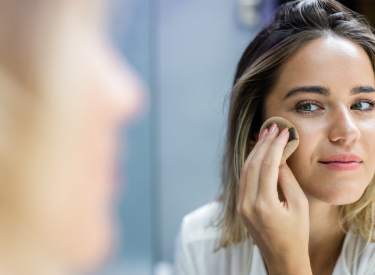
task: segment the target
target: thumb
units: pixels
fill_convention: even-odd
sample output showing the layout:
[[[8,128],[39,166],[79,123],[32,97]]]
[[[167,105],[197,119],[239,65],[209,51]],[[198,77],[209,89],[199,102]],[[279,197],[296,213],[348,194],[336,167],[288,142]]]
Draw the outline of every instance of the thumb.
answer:
[[[292,207],[298,207],[307,200],[305,195],[303,191],[295,178],[293,173],[286,162],[285,162],[281,164],[280,163],[279,170],[278,181],[281,189],[285,197],[287,203]]]

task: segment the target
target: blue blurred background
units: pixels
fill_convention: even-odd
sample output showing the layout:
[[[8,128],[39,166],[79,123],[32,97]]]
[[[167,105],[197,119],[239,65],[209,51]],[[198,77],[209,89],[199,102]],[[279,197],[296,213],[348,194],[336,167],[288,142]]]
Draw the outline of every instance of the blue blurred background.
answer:
[[[132,127],[127,135],[129,139],[127,159],[124,165],[126,184],[119,207],[119,214],[121,225],[121,237],[116,255],[100,274],[169,275],[173,260],[174,244],[183,216],[216,198],[219,190],[220,178],[220,163],[225,131],[226,109],[225,98],[231,87],[237,63],[242,53],[260,28],[284,0],[114,0],[111,9],[111,33],[116,45],[148,86],[151,99],[151,106],[146,115]],[[361,1],[342,1],[353,9]]]
[[[146,115],[132,127],[127,135],[129,140],[127,160],[124,165],[126,185],[119,208],[122,236],[116,256],[101,274],[169,275],[173,260],[174,244],[183,216],[216,198],[219,190],[220,178],[220,161],[225,130],[226,110],[225,97],[231,88],[236,65],[242,53],[268,15],[273,11],[276,1],[197,0],[114,0],[111,15],[111,29],[114,41],[119,49],[148,86],[151,99],[151,105]]]

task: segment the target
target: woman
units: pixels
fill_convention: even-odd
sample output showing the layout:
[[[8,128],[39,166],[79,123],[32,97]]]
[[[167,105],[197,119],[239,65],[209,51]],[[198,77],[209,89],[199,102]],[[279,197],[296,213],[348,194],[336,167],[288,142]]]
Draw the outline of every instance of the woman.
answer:
[[[103,17],[105,5],[103,1],[65,0],[10,0],[0,2],[0,182],[0,274],[23,275],[50,275],[75,274],[93,270],[105,260],[111,248],[115,229],[111,215],[115,191],[115,175],[118,141],[118,130],[140,110],[143,94],[140,81],[112,47],[106,35]]]
[[[185,216],[177,241],[176,260],[176,274],[222,275],[237,274],[265,275],[270,274],[358,275],[375,274],[375,247],[373,234],[375,223],[375,156],[375,89],[374,77],[375,59],[375,37],[369,24],[363,17],[333,0],[296,0],[280,6],[271,21],[262,29],[246,49],[239,62],[230,99],[226,147],[223,160],[222,193],[221,198]],[[282,116],[294,124],[299,134],[299,146],[285,163],[280,164],[282,153],[290,134],[273,127],[258,138],[260,129],[264,121],[273,116]],[[285,196],[285,201],[279,201],[277,183]]]

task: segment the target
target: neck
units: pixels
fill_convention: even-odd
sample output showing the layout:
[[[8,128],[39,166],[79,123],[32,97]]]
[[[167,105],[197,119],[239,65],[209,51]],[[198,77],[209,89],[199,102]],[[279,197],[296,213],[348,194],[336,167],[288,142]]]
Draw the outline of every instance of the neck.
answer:
[[[345,232],[340,229],[338,217],[339,215],[339,206],[334,206],[308,197],[309,203],[309,218],[310,222],[309,241],[309,251],[310,261],[313,273],[314,274],[319,274],[324,268],[327,274],[331,274],[335,264],[340,253],[345,235]]]

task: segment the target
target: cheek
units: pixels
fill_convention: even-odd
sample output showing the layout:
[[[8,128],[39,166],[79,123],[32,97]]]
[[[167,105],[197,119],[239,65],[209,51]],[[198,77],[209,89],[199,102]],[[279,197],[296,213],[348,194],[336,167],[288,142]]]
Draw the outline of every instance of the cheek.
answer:
[[[114,142],[114,136],[109,129],[104,128],[103,121],[99,120],[98,112],[92,112],[76,120],[84,124],[76,124],[74,130],[68,126],[67,132],[74,134],[60,142],[60,146],[53,146],[59,158],[60,163],[52,162],[50,172],[52,184],[43,197],[52,199],[42,200],[45,205],[40,205],[39,209],[45,209],[41,218],[42,230],[48,236],[53,250],[71,264],[90,267],[101,261],[108,253],[112,245],[114,229],[112,210],[114,190],[113,162]],[[58,152],[56,148],[67,148]]]
[[[39,208],[41,230],[54,251],[72,264],[79,266],[92,266],[103,260],[113,245],[115,230],[115,220],[113,216],[113,202],[117,184],[116,173],[119,142],[117,128],[123,117],[122,111],[124,106],[121,101],[109,96],[107,87],[99,77],[90,77],[86,75],[82,80],[81,89],[75,93],[70,94],[72,101],[61,107],[62,112],[57,114],[53,122],[59,126],[56,133],[51,139],[50,153],[51,167],[50,171],[51,179],[47,182],[53,182],[54,187],[50,186],[45,196],[52,199],[42,200]],[[58,155],[60,160],[55,160]],[[43,213],[40,209],[46,209]]]
[[[361,141],[360,139],[361,146],[363,151],[361,152],[366,163],[366,165],[370,166],[375,168],[375,139],[374,141],[375,133],[375,121],[371,119],[371,122],[363,125],[360,130],[361,132]]]
[[[76,255],[78,259],[81,257],[83,262],[98,260],[107,250],[111,240],[113,232],[112,215],[112,203],[115,184],[113,162],[113,142],[108,133],[108,129],[102,129],[98,123],[95,127],[91,127],[83,128],[82,136],[86,137],[77,149],[75,160],[76,165],[72,169],[72,175],[75,177],[72,179],[71,192],[68,196],[71,200],[70,206],[66,212],[68,215],[67,224],[70,228],[73,238],[70,242],[76,244],[71,247],[73,251],[78,251]]]
[[[366,139],[363,134],[360,142],[358,144],[356,152],[363,157],[367,156],[367,159],[359,169],[352,171],[336,171],[325,168],[317,161],[332,154],[333,145],[326,137],[325,132],[320,129],[315,129],[313,124],[308,128],[300,128],[296,125],[300,139],[299,145],[294,153],[288,158],[287,162],[295,177],[304,192],[308,196],[327,203],[337,205],[348,204],[357,201],[361,196],[373,177],[375,169],[375,158],[370,156],[370,152],[358,151],[365,147],[375,152],[375,143],[369,142],[369,146],[365,146]]]
[[[314,161],[316,161],[319,156],[316,156],[316,152],[319,152],[319,143],[322,139],[323,134],[320,130],[315,128],[310,123],[310,127],[306,127],[294,124],[296,126],[299,136],[299,144],[297,148],[289,158],[287,162],[291,165],[296,169],[295,173],[302,173],[302,171],[306,172],[310,168]]]
[[[65,211],[66,215],[65,228],[70,228],[65,232],[70,232],[71,239],[67,248],[78,263],[89,265],[98,261],[104,257],[112,245],[114,231],[113,206],[113,202],[117,184],[116,173],[116,163],[118,151],[118,143],[115,125],[116,121],[112,115],[110,107],[101,91],[93,90],[84,109],[83,115],[80,119],[80,125],[75,132],[74,149],[71,153],[69,165],[71,178],[68,182],[70,186],[67,196],[71,201]]]
[[[298,129],[299,137],[299,144],[297,148],[289,158],[288,157],[287,163],[291,170],[292,170],[295,177],[300,184],[302,188],[306,185],[307,179],[312,179],[317,177],[314,177],[312,167],[314,159],[314,153],[318,145],[317,142],[319,139],[316,135],[312,135],[308,132],[305,132]]]
[[[45,205],[41,205],[44,210],[41,219],[42,229],[49,238],[53,251],[62,258],[67,260],[70,264],[82,267],[89,267],[94,265],[104,258],[111,246],[113,232],[111,199],[105,187],[104,189],[102,179],[96,178],[93,170],[88,168],[87,163],[80,163],[78,156],[76,159],[65,166],[64,173],[70,176],[65,176],[63,181],[58,179],[55,180],[56,188],[51,188],[48,196],[54,200],[45,200]]]

